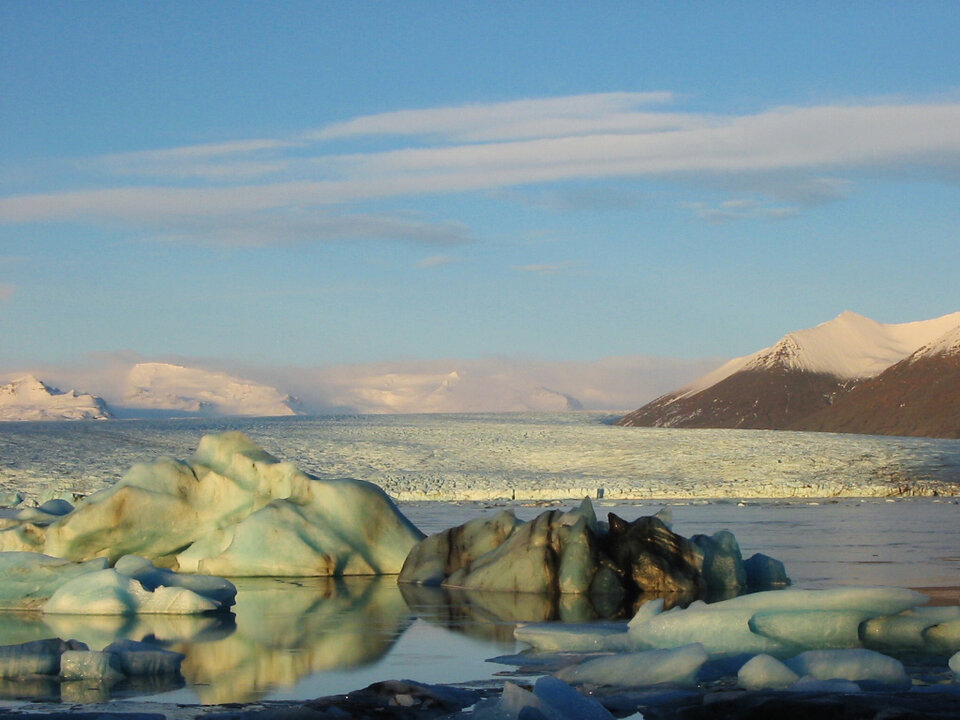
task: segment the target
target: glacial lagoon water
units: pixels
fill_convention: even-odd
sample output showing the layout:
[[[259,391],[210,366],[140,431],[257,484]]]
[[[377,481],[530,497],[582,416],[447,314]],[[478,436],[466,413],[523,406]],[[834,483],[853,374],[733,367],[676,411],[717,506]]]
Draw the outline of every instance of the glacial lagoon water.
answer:
[[[894,585],[924,589],[940,604],[960,603],[960,504],[960,441],[763,432],[651,430],[611,427],[607,415],[585,414],[556,415],[371,416],[367,417],[0,424],[0,494],[20,493],[26,502],[85,494],[114,482],[131,464],[165,455],[188,457],[204,433],[240,428],[272,453],[322,477],[351,475],[376,482],[400,500],[401,509],[427,534],[506,507],[529,519],[548,507],[571,507],[574,498],[591,495],[599,517],[612,510],[628,520],[670,506],[676,530],[684,535],[730,528],[748,555],[759,550],[782,560],[797,587],[820,588],[841,585]],[[609,611],[575,598],[511,597],[398,587],[393,578],[240,579],[236,613],[224,618],[76,618],[0,613],[0,645],[56,635],[77,638],[99,648],[119,637],[152,641],[184,653],[184,687],[156,685],[114,688],[121,693],[169,702],[215,703],[307,698],[353,690],[381,679],[407,677],[428,682],[484,682],[513,669],[485,661],[519,650],[511,631],[518,620],[594,621]],[[98,689],[54,685],[29,688],[0,684],[0,697],[58,698],[66,702],[103,700]]]

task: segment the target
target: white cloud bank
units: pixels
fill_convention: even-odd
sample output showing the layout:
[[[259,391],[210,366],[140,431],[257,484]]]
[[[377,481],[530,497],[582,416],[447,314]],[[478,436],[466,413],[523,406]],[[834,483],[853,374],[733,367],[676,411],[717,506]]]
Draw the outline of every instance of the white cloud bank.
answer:
[[[342,206],[383,198],[499,190],[537,184],[617,178],[662,178],[750,189],[777,201],[812,204],[843,196],[845,180],[834,176],[847,172],[900,173],[936,180],[960,178],[960,103],[850,104],[776,108],[752,114],[727,115],[649,110],[675,100],[669,92],[596,94],[383,113],[355,118],[291,138],[261,139],[105,156],[85,162],[90,174],[84,189],[0,197],[0,222],[71,221],[130,224],[145,234],[161,224],[183,240],[206,240],[211,232],[205,223],[246,228],[223,231],[217,242],[245,244],[289,241],[290,235],[305,235],[307,240],[355,239],[372,235],[432,243],[464,241],[468,233],[450,223],[424,218],[418,227],[397,229],[410,218],[350,214]],[[399,146],[387,151],[337,153],[338,141],[360,142],[367,136],[390,136]]]

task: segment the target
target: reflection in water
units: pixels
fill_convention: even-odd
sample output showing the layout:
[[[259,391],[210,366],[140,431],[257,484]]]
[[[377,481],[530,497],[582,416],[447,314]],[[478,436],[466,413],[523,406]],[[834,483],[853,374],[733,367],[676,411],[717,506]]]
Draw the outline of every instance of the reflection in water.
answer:
[[[254,701],[274,689],[292,686],[312,673],[358,668],[383,658],[416,617],[491,645],[486,657],[504,652],[503,645],[513,643],[513,629],[518,622],[560,621],[577,623],[630,617],[646,596],[626,605],[618,597],[491,592],[397,584],[395,578],[369,576],[345,578],[252,578],[237,580],[238,594],[234,614],[206,616],[121,616],[43,615],[39,613],[0,613],[0,646],[53,637],[80,640],[97,651],[120,637],[150,643],[185,654],[181,677],[128,680],[111,687],[82,682],[60,682],[55,678],[0,681],[0,697],[92,702],[122,695],[158,693],[188,684],[203,703]],[[667,605],[684,603],[676,596],[666,597]]]
[[[237,581],[236,631],[227,637],[211,642],[190,641],[170,647],[186,655],[181,671],[205,703],[241,702],[255,699],[274,687],[291,685],[310,673],[355,667],[372,662],[386,653],[410,623],[409,613],[393,577],[355,577],[349,578],[271,579],[245,579]]]

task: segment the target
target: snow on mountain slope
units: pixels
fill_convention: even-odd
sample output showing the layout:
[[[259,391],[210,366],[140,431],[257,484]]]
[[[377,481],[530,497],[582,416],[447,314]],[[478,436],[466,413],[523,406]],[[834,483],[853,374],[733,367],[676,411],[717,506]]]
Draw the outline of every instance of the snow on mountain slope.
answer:
[[[790,333],[774,345],[747,356],[734,359],[676,392],[676,399],[690,396],[710,387],[740,371],[780,368],[832,376],[843,381],[873,377],[906,357],[922,346],[935,340],[948,331],[960,327],[960,312],[929,320],[898,324],[883,324],[850,311],[845,311],[832,320],[810,328]]]
[[[127,376],[127,387],[121,403],[125,408],[182,411],[207,415],[283,416],[296,414],[297,401],[272,387],[237,378],[225,373],[164,363],[147,362],[134,365]]]
[[[912,362],[925,358],[940,356],[951,356],[960,354],[960,324],[949,331],[915,351],[908,359]]]
[[[110,414],[101,398],[72,390],[63,392],[56,388],[50,387],[33,375],[26,375],[0,387],[0,420],[9,421],[60,420],[107,419]]]

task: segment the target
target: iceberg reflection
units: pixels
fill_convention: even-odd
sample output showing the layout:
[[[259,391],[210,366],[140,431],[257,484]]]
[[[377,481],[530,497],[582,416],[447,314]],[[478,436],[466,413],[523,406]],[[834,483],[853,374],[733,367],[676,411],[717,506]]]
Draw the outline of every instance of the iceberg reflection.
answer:
[[[363,576],[350,578],[246,579],[237,581],[236,630],[228,636],[210,641],[200,639],[174,644],[169,648],[187,655],[181,672],[205,704],[249,701],[276,687],[292,685],[310,673],[356,667],[370,663],[385,655],[410,623],[409,611],[392,577]]]

